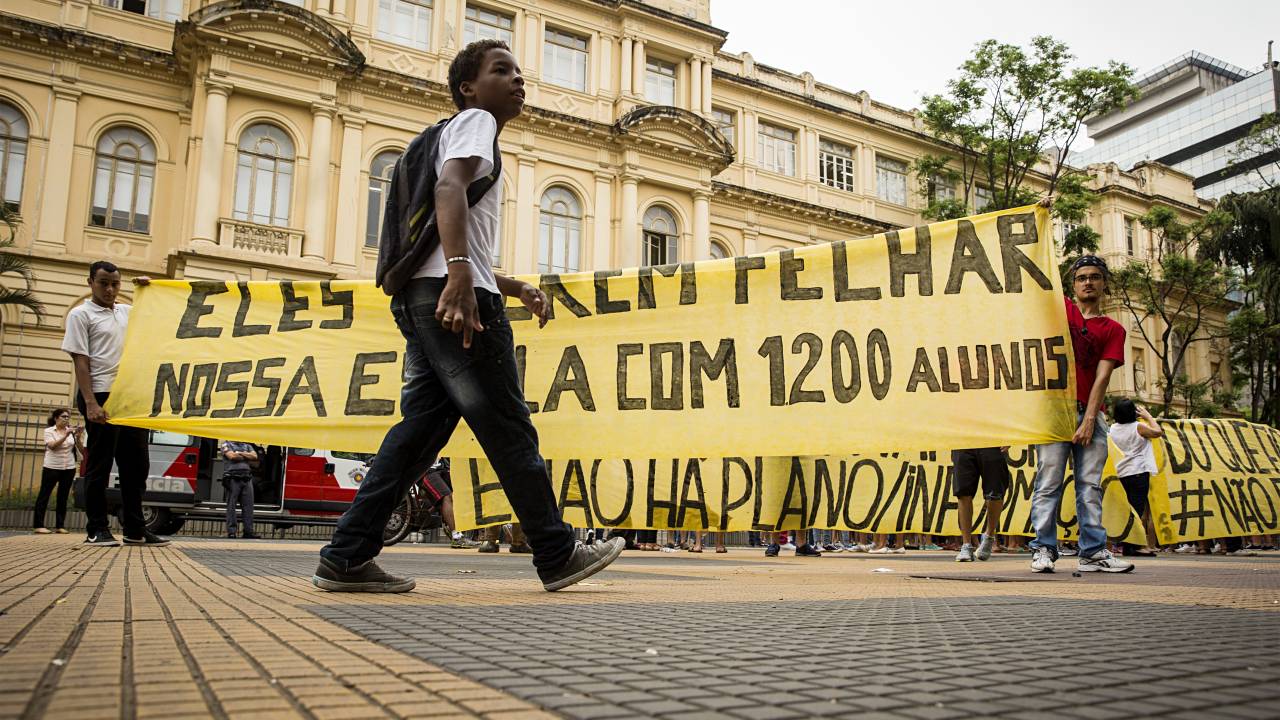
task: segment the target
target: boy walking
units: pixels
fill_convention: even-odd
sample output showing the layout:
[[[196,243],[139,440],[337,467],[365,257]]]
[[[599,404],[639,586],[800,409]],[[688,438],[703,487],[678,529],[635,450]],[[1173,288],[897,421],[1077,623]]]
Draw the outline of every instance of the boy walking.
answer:
[[[72,310],[67,317],[62,348],[72,356],[75,374],[77,407],[87,421],[88,453],[85,471],[86,545],[120,546],[109,528],[106,493],[113,462],[117,465],[122,506],[121,517],[126,545],[167,546],[169,541],[147,531],[142,512],[142,498],[149,472],[148,433],[145,429],[111,425],[104,409],[121,359],[131,306],[115,302],[122,280],[117,266],[107,261],[97,261],[90,266],[88,281],[92,296]],[[150,279],[139,277],[134,283],[145,286]]]
[[[503,42],[484,40],[469,44],[450,64],[449,87],[459,112],[442,129],[432,128],[415,140],[398,163],[389,193],[377,275],[378,284],[392,295],[391,312],[406,341],[401,409],[403,419],[388,432],[350,508],[341,517],[330,543],[324,549],[312,583],[325,590],[355,592],[407,592],[416,581],[382,571],[373,559],[382,549],[382,529],[398,501],[443,448],[460,419],[465,419],[495,470],[533,550],[533,561],[545,589],[552,592],[587,578],[615,560],[624,546],[621,538],[587,547],[575,541],[571,528],[562,521],[517,374],[512,333],[502,296],[514,297],[544,325],[548,319],[548,299],[537,287],[493,273],[489,262],[499,233],[501,160],[496,141],[505,124],[518,116],[524,105],[524,82],[515,58]],[[417,224],[432,197],[437,243],[429,223]],[[435,153],[425,140],[438,131]]]
[[[1031,565],[1032,572],[1052,573],[1057,556],[1057,520],[1064,487],[1066,466],[1069,457],[1074,470],[1079,534],[1078,571],[1123,573],[1133,570],[1133,564],[1113,557],[1106,547],[1107,535],[1102,523],[1102,475],[1108,454],[1108,427],[1098,416],[1112,371],[1123,363],[1126,332],[1120,324],[1102,314],[1101,305],[1106,289],[1108,270],[1104,261],[1097,256],[1085,255],[1072,264],[1070,271],[1076,302],[1064,298],[1076,365],[1078,426],[1071,441],[1037,445],[1037,468],[1032,499],[1031,520],[1036,536],[1029,544],[1034,553]]]

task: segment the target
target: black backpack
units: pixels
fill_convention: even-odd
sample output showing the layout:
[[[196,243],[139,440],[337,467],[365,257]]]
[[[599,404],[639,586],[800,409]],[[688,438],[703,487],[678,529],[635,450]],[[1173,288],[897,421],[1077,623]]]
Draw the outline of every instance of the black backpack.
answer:
[[[451,116],[426,129],[414,139],[396,164],[385,202],[383,227],[379,240],[375,284],[391,297],[403,288],[439,244],[439,236],[435,218],[434,191],[438,178],[435,170],[440,134],[444,128],[455,116]],[[501,176],[502,162],[498,142],[495,136],[493,151],[493,168],[489,174],[473,182],[467,189],[468,207],[474,206],[493,186]]]

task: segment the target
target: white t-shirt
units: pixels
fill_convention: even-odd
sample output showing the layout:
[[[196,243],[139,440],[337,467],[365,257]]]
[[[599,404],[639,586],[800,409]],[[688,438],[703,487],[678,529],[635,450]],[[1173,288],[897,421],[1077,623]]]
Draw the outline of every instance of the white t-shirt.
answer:
[[[65,352],[89,356],[92,392],[109,392],[117,372],[123,349],[131,305],[116,303],[113,308],[102,307],[89,298],[80,305],[72,309],[67,318],[62,348]]]
[[[496,119],[484,109],[472,108],[461,112],[450,121],[441,132],[435,170],[439,177],[446,161],[451,159],[476,157],[480,159],[472,182],[489,174],[493,168],[493,147],[497,131]],[[500,295],[491,264],[500,230],[500,211],[502,200],[501,182],[497,182],[468,212],[466,234],[474,286]],[[443,245],[439,245],[430,255],[413,277],[447,277],[447,269]]]
[[[75,445],[74,433],[69,433],[64,437],[55,425],[44,429],[44,439],[46,446],[43,467],[56,470],[74,469],[76,465],[73,452]],[[48,447],[52,443],[57,443],[54,448]]]
[[[1109,435],[1111,440],[1124,455],[1115,462],[1117,476],[1124,477],[1145,472],[1154,474],[1157,470],[1153,448],[1150,440],[1140,435],[1137,430],[1138,422],[1118,423],[1111,425]]]

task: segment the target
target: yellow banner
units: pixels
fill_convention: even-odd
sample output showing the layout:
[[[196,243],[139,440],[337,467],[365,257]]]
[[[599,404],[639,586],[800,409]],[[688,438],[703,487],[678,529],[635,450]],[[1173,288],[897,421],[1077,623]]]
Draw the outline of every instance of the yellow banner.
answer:
[[[547,460],[552,484],[567,522],[578,527],[673,528],[717,531],[823,529],[892,533],[959,534],[949,452],[927,452],[840,456],[635,458],[627,459],[574,458]],[[1160,543],[1243,535],[1280,533],[1280,430],[1239,420],[1161,420],[1167,439],[1154,441],[1158,472],[1150,478],[1149,505]],[[453,462],[454,506],[458,527],[471,528],[513,521],[512,513],[493,470],[483,459],[461,458]],[[1002,534],[1033,535],[1030,517],[1036,448],[1018,445],[1007,454],[1011,479],[998,525]],[[1103,476],[1105,526],[1110,537],[1146,545],[1144,526],[1132,509],[1114,464],[1123,454],[1112,444]],[[1076,537],[1075,493],[1070,469],[1058,520],[1059,534],[1066,539]],[[975,502],[975,528],[982,528],[984,505],[980,496]]]
[[[736,258],[658,267],[531,278],[550,296],[555,319],[542,331],[522,308],[510,308],[522,377],[546,458],[754,455],[780,456],[892,451],[921,443],[945,449],[1067,439],[1074,430],[1074,370],[1048,215],[1043,207],[1026,207],[852,240]],[[116,423],[261,443],[373,452],[397,415],[404,342],[388,313],[388,300],[367,281],[287,282],[158,281],[139,292],[122,363],[107,410]],[[483,456],[470,433],[461,427],[445,454],[455,457]]]
[[[552,481],[565,521],[576,527],[652,528],[720,531],[822,529],[849,530],[876,533],[920,533],[953,536],[960,535],[949,452],[831,456],[548,460]],[[458,528],[468,529],[516,521],[492,469],[483,459],[467,458],[453,462],[454,512]],[[1001,534],[1033,536],[1030,514],[1035,468],[1035,447],[1023,446],[1010,449],[1008,460],[1011,477],[997,526]],[[1145,545],[1144,527],[1129,505],[1123,488],[1110,464],[1104,474],[1104,523],[1111,537]],[[1061,538],[1077,537],[1073,476],[1069,473],[1057,524]],[[985,523],[985,505],[980,492],[974,503],[974,526],[980,533]]]
[[[1280,429],[1239,420],[1173,420],[1160,422],[1165,431],[1165,440],[1157,444],[1157,461],[1161,468],[1159,491],[1153,479],[1152,514],[1161,542],[1280,533]]]

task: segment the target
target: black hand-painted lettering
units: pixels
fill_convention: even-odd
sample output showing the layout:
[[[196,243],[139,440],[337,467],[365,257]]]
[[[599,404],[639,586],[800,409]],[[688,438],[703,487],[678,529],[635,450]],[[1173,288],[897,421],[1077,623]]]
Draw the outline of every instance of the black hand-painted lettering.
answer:
[[[309,310],[309,298],[305,296],[299,298],[295,293],[293,281],[280,281],[280,286],[282,297],[282,312],[276,329],[280,332],[285,332],[308,329],[312,326],[313,320],[296,320],[296,314],[301,311]]]
[[[1047,275],[1026,255],[1016,246],[1032,244],[1039,242],[1034,213],[1025,213],[1016,215],[1007,215],[997,218],[997,231],[999,235],[1003,269],[1005,277],[1005,291],[1009,293],[1022,293],[1022,271],[1024,269],[1034,282],[1043,290],[1052,291],[1052,284]]]
[[[734,258],[735,272],[735,304],[747,304],[749,300],[749,272],[765,268],[765,258],[760,256],[740,256]]]
[[[239,281],[237,285],[241,297],[233,325],[233,337],[240,337],[267,334],[270,332],[271,326],[266,324],[245,324],[252,300],[248,281]]]
[[[220,337],[223,328],[217,327],[200,327],[198,323],[201,317],[211,314],[216,309],[205,301],[211,296],[229,292],[227,284],[220,281],[191,281],[190,290],[185,309],[176,331],[176,338],[183,339],[202,337]]]
[[[902,244],[898,231],[890,231],[884,234],[888,248],[891,297],[903,297],[905,293],[905,275],[912,274],[917,276],[918,294],[924,298],[933,294],[931,255],[931,238],[928,226],[917,226],[914,231],[916,249],[914,253],[903,253]]]
[[[362,387],[377,384],[382,377],[378,374],[365,372],[369,365],[395,363],[399,354],[395,351],[382,351],[384,352],[358,353],[354,357],[353,367],[350,377],[345,412],[349,416],[392,416],[395,412],[395,401],[387,399],[362,398]]]
[[[213,410],[209,416],[213,418],[235,418],[240,416],[244,411],[247,401],[250,382],[248,379],[242,380],[233,380],[232,376],[250,372],[253,368],[253,362],[248,360],[223,363],[219,369],[215,391],[219,393],[228,392],[234,392],[236,399],[231,407]]]
[[[322,307],[342,307],[342,318],[323,320],[318,326],[322,329],[347,329],[352,326],[354,317],[354,291],[350,290],[335,292],[331,290],[331,281],[320,282]]]

